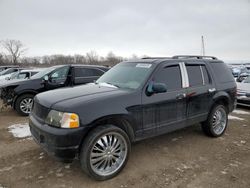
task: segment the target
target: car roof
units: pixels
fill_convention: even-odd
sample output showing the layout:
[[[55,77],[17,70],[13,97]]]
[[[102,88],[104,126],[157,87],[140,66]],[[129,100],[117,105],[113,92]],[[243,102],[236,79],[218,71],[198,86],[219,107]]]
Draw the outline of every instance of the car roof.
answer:
[[[19,66],[10,65],[6,65],[4,66],[0,66],[0,68],[18,68]]]
[[[221,61],[216,58],[217,57],[211,56],[203,56],[185,55],[176,55],[178,56],[168,57],[147,57],[140,59],[133,60],[127,61],[125,62],[138,63],[148,63],[159,64],[163,62],[169,61],[170,62],[174,62],[182,60],[183,61],[195,61],[200,62],[202,60],[204,62],[210,62],[217,61],[215,62]]]

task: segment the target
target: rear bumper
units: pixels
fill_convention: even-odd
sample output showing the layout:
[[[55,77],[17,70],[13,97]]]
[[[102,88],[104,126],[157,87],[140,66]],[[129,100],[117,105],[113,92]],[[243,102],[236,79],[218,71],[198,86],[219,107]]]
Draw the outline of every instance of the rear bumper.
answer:
[[[29,123],[31,133],[34,139],[45,151],[51,155],[52,155],[59,159],[59,160],[68,161],[72,160],[78,156],[79,150],[80,145],[83,138],[87,131],[86,128],[82,127],[73,129],[69,129],[57,128],[49,126],[45,124],[41,124],[31,113]]]

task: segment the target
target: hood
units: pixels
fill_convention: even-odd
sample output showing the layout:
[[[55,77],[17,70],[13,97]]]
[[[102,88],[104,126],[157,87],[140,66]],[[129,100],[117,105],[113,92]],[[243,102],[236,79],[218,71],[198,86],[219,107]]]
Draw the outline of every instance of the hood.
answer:
[[[5,87],[12,86],[16,85],[16,86],[29,83],[33,81],[30,79],[15,79],[13,80],[6,80],[2,82],[0,82],[0,87],[4,88]]]
[[[237,83],[237,88],[238,90],[247,91],[245,92],[250,93],[250,83]]]
[[[58,89],[45,92],[36,95],[35,101],[44,106],[48,108],[51,108],[52,106],[61,102],[65,103],[64,104],[68,102],[69,105],[73,105],[73,103],[79,103],[86,102],[99,99],[104,97],[106,96],[110,96],[115,94],[119,94],[129,92],[126,90],[124,90],[113,87],[96,84],[91,83],[91,84],[67,88]],[[68,107],[68,104],[67,106],[64,107]]]

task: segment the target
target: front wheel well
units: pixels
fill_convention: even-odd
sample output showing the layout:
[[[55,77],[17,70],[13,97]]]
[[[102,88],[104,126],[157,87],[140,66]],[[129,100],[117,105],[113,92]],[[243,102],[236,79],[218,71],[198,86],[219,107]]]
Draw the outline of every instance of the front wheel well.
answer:
[[[82,145],[85,139],[90,132],[96,128],[101,125],[109,125],[107,124],[113,125],[120,128],[121,129],[127,134],[131,142],[133,142],[135,139],[134,129],[132,128],[132,124],[128,119],[121,116],[117,116],[113,117],[108,117],[102,118],[97,120],[91,124],[91,128],[89,129],[87,134],[83,137],[79,148],[81,148]]]
[[[24,95],[31,94],[29,95],[34,95],[34,96],[38,93],[31,91],[27,91],[29,92],[24,92],[15,96],[14,100],[13,101],[12,106],[15,110],[15,104],[18,98]]]

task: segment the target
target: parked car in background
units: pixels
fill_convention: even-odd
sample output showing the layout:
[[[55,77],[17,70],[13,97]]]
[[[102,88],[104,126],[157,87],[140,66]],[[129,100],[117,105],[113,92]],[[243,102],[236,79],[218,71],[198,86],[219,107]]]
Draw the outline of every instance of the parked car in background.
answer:
[[[0,66],[0,73],[5,70],[11,68],[18,68],[20,66],[14,66],[9,65],[5,66]]]
[[[40,72],[45,69],[28,69],[26,70],[22,70],[17,72],[13,74],[8,78],[5,80],[9,80],[22,79],[29,79],[33,76],[39,72]]]
[[[141,60],[123,62],[115,66],[102,76],[94,83],[77,87],[60,89],[39,94],[35,97],[32,111],[29,117],[29,124],[34,140],[50,153],[63,160],[70,161],[78,157],[80,161],[83,171],[96,180],[105,180],[114,177],[124,168],[129,157],[132,142],[174,131],[194,124],[201,123],[203,132],[212,137],[219,137],[225,132],[228,122],[228,113],[233,111],[236,103],[236,84],[229,68],[221,61],[214,57],[196,56],[175,56],[171,58],[145,58]]]
[[[47,68],[31,77],[29,80],[13,80],[7,83],[0,86],[0,97],[3,101],[5,105],[10,105],[21,115],[29,115],[32,107],[33,101],[34,96],[38,93],[62,87],[72,86],[76,85],[85,84],[96,80],[109,69],[103,66],[77,65],[73,65],[63,65],[55,66]]]
[[[15,73],[19,71],[23,70],[23,68],[9,68],[5,70],[0,73],[0,81],[2,81],[7,80],[5,79],[10,77]]]
[[[249,75],[250,77],[250,72],[244,72],[246,73],[241,73],[237,79],[236,80],[237,82],[241,82],[247,78]]]
[[[239,65],[241,66],[233,67],[231,69],[232,73],[235,78],[237,78],[243,73],[247,73],[248,71],[248,70],[245,66]]]
[[[237,82],[237,104],[239,105],[246,106],[250,107],[250,77],[249,75],[246,79],[241,82]]]

